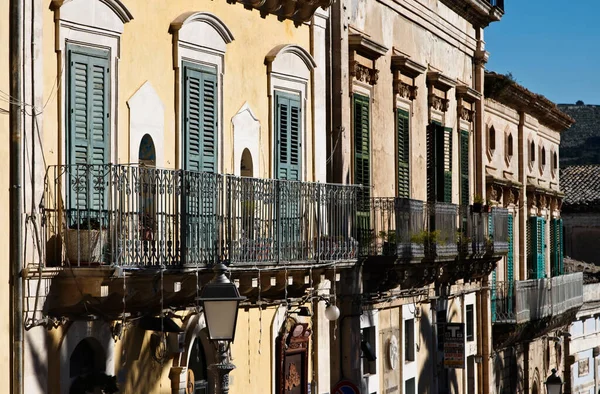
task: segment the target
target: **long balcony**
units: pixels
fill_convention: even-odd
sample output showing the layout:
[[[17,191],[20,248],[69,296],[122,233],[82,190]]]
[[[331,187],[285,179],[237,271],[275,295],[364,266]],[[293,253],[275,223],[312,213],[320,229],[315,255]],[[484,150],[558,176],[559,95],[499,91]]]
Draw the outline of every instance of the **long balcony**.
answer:
[[[567,312],[581,307],[583,300],[583,274],[579,272],[550,278],[528,280],[512,282],[497,282],[491,291],[492,305],[492,322],[499,324],[505,323],[512,324],[519,324],[558,316]]]
[[[356,260],[358,252],[354,222],[358,186],[349,186],[265,179],[242,178],[233,176],[180,170],[167,170],[134,165],[106,165],[51,166],[47,170],[42,208],[44,212],[44,234],[46,241],[46,264],[52,266],[68,265],[72,267],[111,265],[134,268],[157,268],[206,267],[220,260],[239,265],[269,265],[281,263],[313,263]]]

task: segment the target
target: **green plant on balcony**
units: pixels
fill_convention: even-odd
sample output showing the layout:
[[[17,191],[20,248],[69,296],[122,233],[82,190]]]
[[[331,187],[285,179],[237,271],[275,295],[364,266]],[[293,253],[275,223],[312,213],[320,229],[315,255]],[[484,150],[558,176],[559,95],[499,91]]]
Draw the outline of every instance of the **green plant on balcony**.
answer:
[[[479,194],[475,194],[473,198],[473,203],[472,208],[473,212],[478,213],[482,212],[482,209],[484,201],[481,195]]]
[[[379,231],[379,237],[382,241],[383,246],[382,249],[382,253],[387,256],[396,254],[397,250],[397,237],[396,230],[391,230],[387,231]]]
[[[456,234],[457,246],[459,254],[464,255],[468,255],[469,251],[470,246],[471,248],[472,238],[467,236],[464,232],[459,230]]]
[[[99,264],[103,262],[103,257],[108,245],[108,231],[101,223],[99,219],[93,218],[84,218],[77,222],[71,224],[67,230],[65,236],[66,256],[71,265],[83,264],[88,265]]]
[[[484,237],[484,243],[486,252],[489,253],[493,252],[494,248],[494,242],[492,234]]]

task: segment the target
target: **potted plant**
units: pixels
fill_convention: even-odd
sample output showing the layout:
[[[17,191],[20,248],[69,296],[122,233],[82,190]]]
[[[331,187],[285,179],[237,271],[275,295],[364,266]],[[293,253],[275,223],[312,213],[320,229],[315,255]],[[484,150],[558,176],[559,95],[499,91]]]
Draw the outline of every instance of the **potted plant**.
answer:
[[[459,230],[456,235],[458,252],[462,255],[468,255],[469,253],[469,249],[471,245],[472,239],[465,234],[464,232]]]
[[[482,211],[483,203],[484,201],[481,195],[479,194],[475,194],[473,200],[472,211],[475,213],[481,213]]]
[[[382,249],[383,255],[388,256],[394,255],[397,253],[397,249],[396,230],[390,230],[388,231],[380,231],[379,236],[383,242],[383,247]]]
[[[100,220],[87,218],[72,224],[66,231],[65,239],[66,251],[66,255],[71,265],[88,265],[101,264],[103,261],[104,253],[108,245],[108,233],[105,228],[101,226]]]

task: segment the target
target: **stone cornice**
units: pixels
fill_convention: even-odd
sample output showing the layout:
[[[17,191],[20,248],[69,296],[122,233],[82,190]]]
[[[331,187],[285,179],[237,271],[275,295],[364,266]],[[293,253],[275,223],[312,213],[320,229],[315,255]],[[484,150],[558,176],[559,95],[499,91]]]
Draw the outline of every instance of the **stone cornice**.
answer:
[[[259,10],[262,17],[271,14],[276,15],[281,20],[288,19],[293,21],[297,25],[307,22],[311,19],[318,7],[327,8],[332,4],[332,0],[227,0],[229,4],[239,3],[243,4],[245,8],[255,9]]]
[[[436,71],[428,71],[427,74],[427,82],[434,87],[445,92],[456,86],[456,81],[444,75],[440,72]]]
[[[405,55],[394,54],[391,59],[391,67],[393,71],[398,70],[403,74],[411,78],[415,78],[424,73],[427,69],[427,67],[411,59]]]
[[[556,104],[541,95],[532,92],[503,75],[490,72],[486,72],[485,77],[485,96],[518,111],[522,111],[536,118],[539,122],[560,132],[568,128],[575,122],[573,118],[559,110]]]
[[[456,88],[456,94],[457,98],[465,101],[472,104],[480,100],[482,96],[481,93],[465,85],[457,85]]]
[[[348,37],[349,43],[349,49],[355,52],[372,60],[376,60],[387,53],[388,49],[384,46],[370,39],[362,34],[355,33],[351,33]]]
[[[472,24],[478,27],[486,27],[491,23],[500,20],[504,14],[503,8],[492,5],[490,0],[441,0],[445,5]]]
[[[134,19],[132,14],[120,0],[99,0],[103,3],[115,13],[121,20],[124,24]],[[67,0],[52,0],[50,5],[50,9],[54,11],[58,10]]]

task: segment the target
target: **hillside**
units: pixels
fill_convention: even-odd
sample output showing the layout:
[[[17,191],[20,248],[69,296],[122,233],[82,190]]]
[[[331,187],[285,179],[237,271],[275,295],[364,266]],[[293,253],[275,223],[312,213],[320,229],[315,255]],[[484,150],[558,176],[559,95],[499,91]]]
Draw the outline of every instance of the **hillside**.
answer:
[[[577,104],[558,104],[559,109],[574,118],[576,122],[572,127],[561,134],[560,157],[560,163],[561,167],[572,165],[593,164],[600,164],[600,105],[586,105],[579,101]]]

